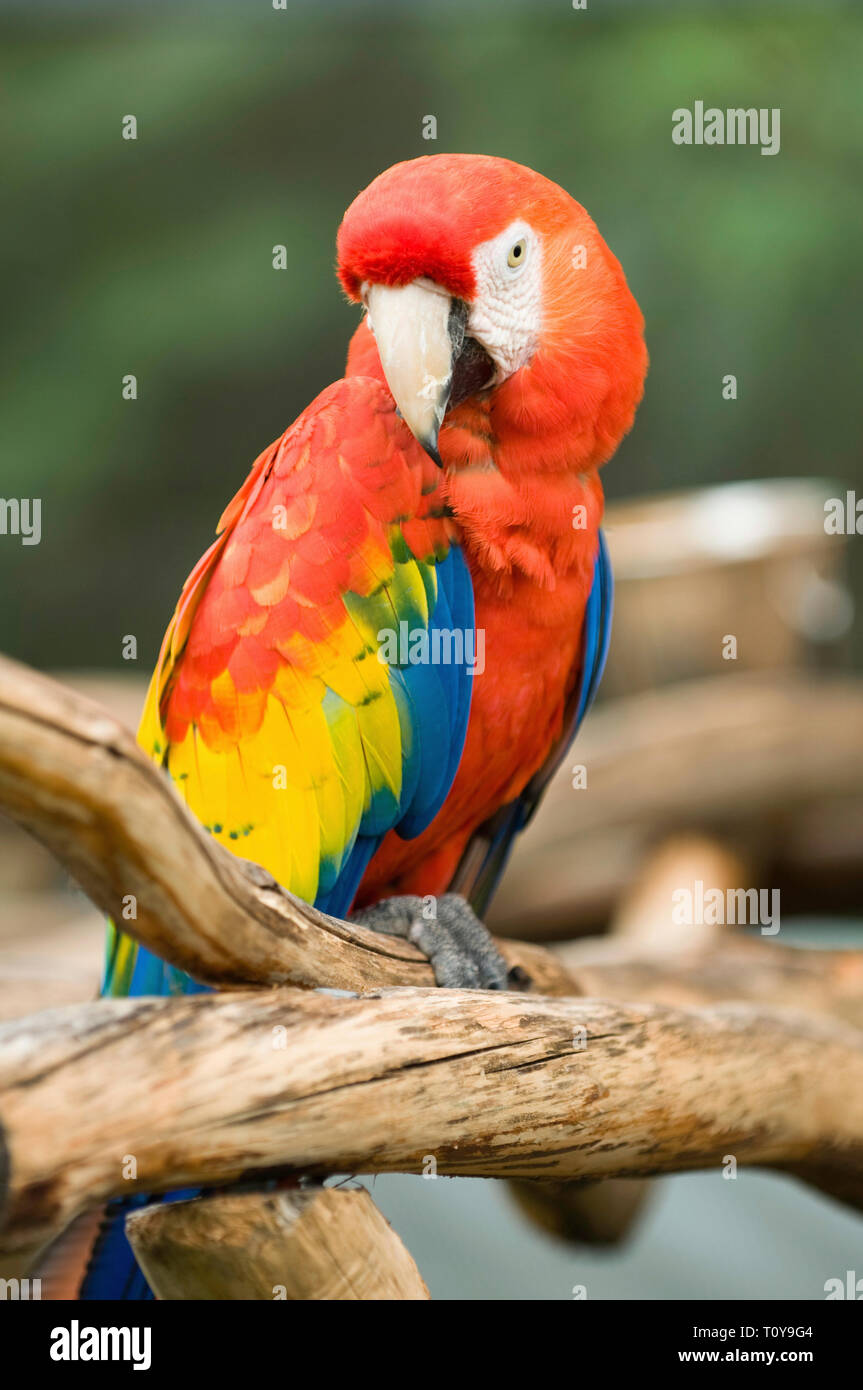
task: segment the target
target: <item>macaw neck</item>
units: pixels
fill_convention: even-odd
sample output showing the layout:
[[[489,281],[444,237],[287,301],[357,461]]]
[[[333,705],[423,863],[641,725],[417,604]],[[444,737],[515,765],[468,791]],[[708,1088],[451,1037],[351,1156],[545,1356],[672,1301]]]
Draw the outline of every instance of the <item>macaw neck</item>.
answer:
[[[601,398],[599,385],[584,368],[572,370],[564,358],[554,357],[537,362],[532,370],[484,397],[468,399],[447,413],[438,442],[446,473],[441,485],[442,498],[449,505],[475,579],[506,597],[527,584],[535,591],[555,592],[567,577],[592,575],[598,530],[603,510],[603,493],[596,468],[613,450],[613,442],[602,438],[596,427],[594,393]],[[387,387],[375,342],[364,319],[353,336],[348,357],[348,375],[369,375]]]
[[[586,562],[592,565],[603,507],[603,492],[596,468],[583,466],[584,443],[565,431],[497,434],[493,411],[487,402],[467,402],[450,413],[440,434],[439,446],[446,473],[442,486],[473,570],[479,570],[502,593],[526,582],[553,592],[568,575],[583,572]]]

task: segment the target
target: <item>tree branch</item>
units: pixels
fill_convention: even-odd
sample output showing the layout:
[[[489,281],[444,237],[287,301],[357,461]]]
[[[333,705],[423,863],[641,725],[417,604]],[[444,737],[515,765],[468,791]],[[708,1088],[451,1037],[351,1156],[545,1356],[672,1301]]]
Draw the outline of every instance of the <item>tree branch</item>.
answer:
[[[158,1299],[195,1300],[382,1301],[428,1300],[430,1294],[412,1258],[364,1188],[317,1188],[261,1193],[229,1193],[163,1205],[150,1205],[126,1217],[126,1232],[145,1277]]]
[[[727,1160],[789,1169],[863,1208],[863,1033],[844,1024],[783,1010],[727,1005],[688,1010],[478,992],[397,989],[355,999],[278,989],[190,997],[99,1001],[17,1020],[0,1029],[0,1122],[7,1169],[3,1244],[10,1251],[47,1238],[85,1207],[128,1192],[231,1184],[254,1173],[420,1172],[434,1158],[439,1173],[560,1179],[635,1176],[716,1166]]]

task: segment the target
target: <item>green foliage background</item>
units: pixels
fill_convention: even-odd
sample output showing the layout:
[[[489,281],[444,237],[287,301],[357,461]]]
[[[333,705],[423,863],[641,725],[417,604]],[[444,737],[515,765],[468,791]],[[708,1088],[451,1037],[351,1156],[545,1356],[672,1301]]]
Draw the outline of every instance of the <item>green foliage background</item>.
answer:
[[[357,312],[342,300],[332,272],[335,230],[346,204],[377,172],[398,159],[449,149],[499,153],[538,167],[587,205],[622,262],[647,318],[652,371],[635,431],[605,474],[609,497],[732,479],[816,473],[860,486],[860,436],[863,10],[859,5],[598,3],[576,13],[568,3],[378,6],[236,4],[29,10],[2,14],[4,217],[0,495],[43,498],[43,540],[37,548],[0,536],[0,648],[41,666],[120,666],[122,635],[133,632],[148,670],[184,577],[211,537],[217,517],[258,453],[340,369]],[[700,98],[710,105],[781,107],[781,153],[770,159],[754,148],[680,148],[671,142],[671,112]],[[721,377],[731,371],[740,379],[737,403],[721,400]],[[121,400],[121,377],[138,376],[139,401]],[[137,143],[120,138],[125,113],[139,118]],[[288,247],[288,272],[271,269],[274,244]],[[426,113],[439,120],[436,144],[420,136]]]

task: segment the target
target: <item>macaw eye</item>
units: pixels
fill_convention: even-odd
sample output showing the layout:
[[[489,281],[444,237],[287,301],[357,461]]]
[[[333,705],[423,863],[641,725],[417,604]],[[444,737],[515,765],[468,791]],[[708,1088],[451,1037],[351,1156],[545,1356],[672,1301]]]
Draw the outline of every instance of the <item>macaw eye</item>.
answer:
[[[520,238],[510,249],[507,256],[507,265],[514,269],[519,267],[525,261],[527,250],[526,238]]]

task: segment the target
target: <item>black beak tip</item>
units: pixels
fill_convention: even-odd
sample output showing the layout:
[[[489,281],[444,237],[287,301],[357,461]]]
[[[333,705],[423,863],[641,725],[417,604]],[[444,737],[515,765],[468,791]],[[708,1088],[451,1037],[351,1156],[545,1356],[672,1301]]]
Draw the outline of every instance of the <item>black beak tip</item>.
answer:
[[[437,446],[437,435],[421,441],[423,447],[425,451],[433,460],[440,470],[443,468],[443,462]]]

